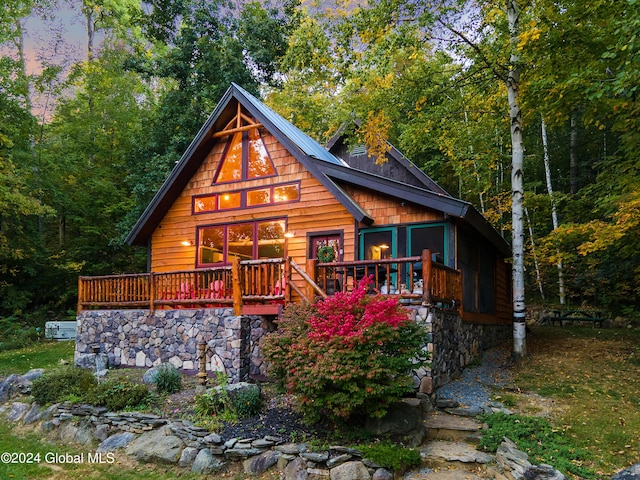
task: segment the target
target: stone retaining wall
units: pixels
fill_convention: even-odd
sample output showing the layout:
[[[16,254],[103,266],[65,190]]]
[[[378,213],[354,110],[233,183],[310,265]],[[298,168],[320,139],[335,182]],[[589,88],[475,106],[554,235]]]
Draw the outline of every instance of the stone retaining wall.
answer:
[[[480,352],[498,345],[509,339],[512,331],[510,325],[482,325],[463,322],[457,311],[419,306],[410,306],[411,313],[410,318],[425,326],[431,337],[427,348],[431,355],[430,368],[421,369],[416,372],[416,385],[422,393],[430,394],[438,388],[459,376],[464,368],[476,359]]]
[[[198,342],[204,340],[207,345],[207,370],[225,372],[231,383],[245,381],[251,376],[266,376],[266,366],[259,348],[259,340],[267,331],[269,323],[259,316],[235,316],[230,308],[159,310],[150,315],[148,310],[103,310],[83,311],[77,316],[76,361],[81,356],[99,352],[108,355],[109,367],[151,367],[166,361],[185,371],[196,371],[198,367]],[[464,323],[456,311],[410,305],[410,318],[423,325],[431,335],[430,343],[424,347],[431,353],[431,366],[415,371],[415,386],[423,393],[429,394],[459,375],[476,357],[478,353],[508,339],[511,333],[511,325],[491,326]]]

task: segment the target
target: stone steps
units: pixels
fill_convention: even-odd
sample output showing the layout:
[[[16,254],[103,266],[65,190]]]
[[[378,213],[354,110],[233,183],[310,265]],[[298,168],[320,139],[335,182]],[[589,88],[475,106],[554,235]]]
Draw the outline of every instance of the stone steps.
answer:
[[[487,464],[495,461],[494,457],[488,454],[477,450],[476,445],[481,441],[481,431],[483,424],[471,417],[454,415],[441,411],[434,411],[428,415],[424,421],[426,436],[426,441],[419,447],[423,467],[406,473],[402,480],[479,480],[488,478]]]
[[[483,424],[471,417],[466,417],[458,416],[436,411],[430,414],[424,421],[427,440],[441,440],[455,442],[464,442],[474,444],[478,444],[481,439],[481,431]]]
[[[429,440],[419,448],[423,467],[405,474],[402,480],[476,480],[486,478],[488,474],[486,465],[496,460],[493,456],[477,450],[474,445],[467,443],[442,440]]]

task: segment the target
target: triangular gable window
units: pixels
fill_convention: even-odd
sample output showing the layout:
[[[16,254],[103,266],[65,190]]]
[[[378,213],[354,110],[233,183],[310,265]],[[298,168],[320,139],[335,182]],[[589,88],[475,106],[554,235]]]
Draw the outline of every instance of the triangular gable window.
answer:
[[[239,107],[239,112],[235,119],[229,123],[228,128],[216,134],[217,137],[225,136],[229,137],[223,153],[220,166],[214,180],[215,184],[241,181],[276,176],[277,172],[258,129],[260,125],[241,112]],[[235,121],[235,127],[231,127]]]
[[[250,179],[265,177],[276,175],[276,171],[266,148],[258,130],[255,129],[248,132],[247,173],[247,178]]]
[[[215,182],[218,183],[230,182],[242,180],[242,142],[243,134],[240,132],[233,135],[229,140],[225,149],[222,161]]]

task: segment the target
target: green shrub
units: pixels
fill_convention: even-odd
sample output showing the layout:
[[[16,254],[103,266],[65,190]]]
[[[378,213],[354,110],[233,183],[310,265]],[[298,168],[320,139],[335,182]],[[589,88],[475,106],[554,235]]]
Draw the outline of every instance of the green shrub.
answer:
[[[288,306],[277,330],[263,338],[262,349],[269,364],[271,374],[291,393],[296,394],[300,410],[308,421],[313,422],[326,419],[334,423],[357,420],[365,416],[383,416],[388,405],[414,389],[410,372],[426,361],[427,355],[423,350],[428,338],[426,330],[408,319],[407,313],[399,304],[397,299],[366,295],[367,281],[363,281],[352,293],[340,293],[311,305]]]
[[[507,415],[503,413],[496,413],[491,415],[480,416],[481,420],[485,422],[488,427],[483,433],[480,447],[488,451],[495,452],[505,437],[515,442],[519,450],[523,451],[529,455],[531,463],[535,464],[546,463],[565,473],[569,472],[581,478],[587,479],[598,478],[595,472],[581,465],[589,458],[588,452],[573,445],[557,430],[552,427],[548,420],[540,417],[531,417],[516,415]]]
[[[82,398],[96,386],[97,382],[91,370],[70,366],[66,366],[46,373],[41,377],[33,381],[31,393],[37,403],[44,404],[66,401],[71,395],[74,398]]]
[[[0,352],[15,350],[32,345],[37,341],[41,339],[44,335],[40,335],[37,330],[33,327],[25,325],[12,317],[7,318],[0,318]]]
[[[218,415],[222,408],[222,406],[218,398],[214,394],[210,393],[197,394],[194,398],[195,402],[194,410],[195,414],[198,418],[203,418],[212,417]]]
[[[141,407],[146,405],[150,399],[150,392],[147,386],[142,384],[133,383],[126,381],[111,379],[95,387],[88,397],[88,401],[94,405],[107,407],[110,411],[117,411],[121,410]]]
[[[421,465],[422,459],[420,453],[417,449],[408,448],[388,442],[382,442],[364,446],[357,446],[356,448],[363,452],[366,458],[383,467],[398,471],[403,471],[407,469]]]
[[[220,395],[213,391],[202,394],[196,395],[194,411],[198,423],[212,430],[217,430],[222,422],[231,423],[235,423],[239,420],[228,394]]]
[[[182,387],[182,378],[180,373],[174,365],[170,363],[163,363],[158,367],[156,377],[155,375],[154,381],[158,393],[165,393],[169,394],[181,391]]]
[[[245,418],[255,416],[260,412],[262,405],[262,401],[259,389],[249,389],[251,390],[242,391],[233,395],[232,400],[233,409],[239,418]]]

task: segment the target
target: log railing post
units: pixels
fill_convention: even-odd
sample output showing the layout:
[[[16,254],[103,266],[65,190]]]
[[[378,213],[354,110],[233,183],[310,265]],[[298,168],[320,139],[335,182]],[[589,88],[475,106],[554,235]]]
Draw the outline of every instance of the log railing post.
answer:
[[[150,304],[149,306],[150,314],[153,314],[155,310],[155,280],[154,273],[150,271],[149,276],[149,280],[148,284],[149,292],[149,300]]]
[[[242,296],[243,296],[241,283],[240,268],[240,261],[239,257],[234,257],[232,260],[232,277],[233,301],[234,315],[239,316],[242,312]]]
[[[317,267],[318,259],[307,259],[306,266],[306,272],[313,282],[317,282]],[[307,282],[307,298],[313,299],[315,295],[315,290],[311,284]]]
[[[285,305],[291,302],[291,283],[292,279],[291,264],[291,257],[289,256],[285,258],[284,268],[285,287],[284,289],[285,301]]]
[[[79,275],[78,280],[78,296],[77,309],[77,313],[80,314],[82,310],[82,304],[84,300],[83,295],[83,279]]]
[[[421,257],[422,265],[423,293],[422,301],[424,305],[432,305],[432,286],[431,282],[432,278],[432,258],[431,251],[428,249],[422,251]]]

